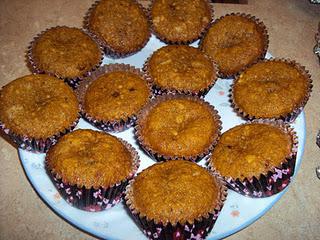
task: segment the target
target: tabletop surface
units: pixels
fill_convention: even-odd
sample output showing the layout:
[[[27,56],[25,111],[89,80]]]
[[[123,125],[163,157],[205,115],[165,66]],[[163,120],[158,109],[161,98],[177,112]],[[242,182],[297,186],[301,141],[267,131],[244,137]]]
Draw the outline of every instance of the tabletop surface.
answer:
[[[268,28],[269,38],[269,51],[275,57],[288,58],[293,59],[306,67],[311,73],[314,85],[311,97],[305,108],[307,127],[307,133],[305,151],[300,170],[288,190],[269,212],[252,225],[228,238],[229,239],[320,239],[320,205],[320,180],[316,178],[315,167],[320,164],[320,149],[315,145],[316,134],[320,127],[320,67],[319,62],[312,50],[315,43],[314,36],[316,32],[320,14],[320,5],[311,4],[308,0],[249,0],[247,4],[214,4],[215,17],[219,17],[227,13],[236,12],[243,12],[254,15],[263,21]],[[28,181],[18,158],[17,150],[4,139],[0,137],[0,239],[96,239],[72,226],[59,217],[46,206],[38,196]],[[45,0],[31,0],[27,2],[20,0],[0,0],[0,86],[29,73],[25,63],[25,53],[29,43],[35,35],[47,28],[58,25],[81,27],[84,15],[93,2],[92,0],[57,0],[53,1]]]

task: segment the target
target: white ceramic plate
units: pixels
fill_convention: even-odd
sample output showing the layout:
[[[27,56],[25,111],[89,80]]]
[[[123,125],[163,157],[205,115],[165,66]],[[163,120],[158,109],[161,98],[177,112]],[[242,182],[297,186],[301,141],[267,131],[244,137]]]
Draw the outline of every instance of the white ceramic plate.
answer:
[[[73,207],[61,198],[55,187],[47,175],[44,166],[44,160],[45,154],[37,154],[19,149],[19,155],[26,174],[32,185],[42,199],[59,215],[70,223],[83,230],[98,237],[105,239],[128,239],[132,240],[139,239],[147,239],[125,210],[122,202],[110,209],[100,212],[87,212]],[[262,199],[254,199],[243,196],[229,189],[227,199],[218,219],[211,233],[209,234],[208,239],[219,239],[230,235],[246,227],[251,224],[267,212],[275,203],[284,194],[286,190],[274,196]],[[237,116],[230,106],[228,95],[232,80],[219,79],[214,86],[206,96],[205,100],[211,103],[219,112],[223,125],[222,133],[223,132],[234,126],[244,122],[241,118]],[[105,58],[104,63],[127,63],[137,67],[141,67],[148,56],[155,50],[165,45],[153,36],[143,50],[136,54],[130,57],[116,60]],[[298,134],[299,144],[295,171],[298,170],[301,162],[305,141],[305,117],[303,112],[292,125]],[[136,142],[133,132],[133,127],[123,132],[115,134],[113,134],[126,140],[136,148],[141,158],[141,164],[139,171],[153,164],[155,162],[147,156],[140,148]],[[77,128],[88,128],[95,129],[91,125],[81,119]],[[270,53],[267,57],[271,57]],[[203,164],[202,160],[199,164]]]

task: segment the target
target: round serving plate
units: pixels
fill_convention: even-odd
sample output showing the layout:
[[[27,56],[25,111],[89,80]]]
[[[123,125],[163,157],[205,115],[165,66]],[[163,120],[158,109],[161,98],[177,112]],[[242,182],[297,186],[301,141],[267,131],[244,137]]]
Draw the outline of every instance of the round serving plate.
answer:
[[[19,155],[22,165],[29,180],[33,187],[45,203],[55,212],[61,217],[78,228],[93,235],[103,239],[126,239],[135,240],[146,239],[146,237],[128,214],[123,203],[118,203],[114,208],[99,212],[87,212],[70,206],[59,194],[57,190],[45,171],[44,164],[45,154],[37,154],[19,149]],[[213,229],[206,239],[220,239],[235,233],[251,224],[267,212],[281,197],[286,191],[286,189],[280,193],[270,197],[261,199],[256,199],[243,196],[231,190],[228,190],[227,200]],[[219,79],[205,97],[205,100],[209,102],[218,110],[222,120],[223,132],[234,126],[245,122],[231,108],[228,95],[232,79]],[[141,68],[144,62],[151,53],[165,44],[156,39],[153,35],[147,45],[138,53],[129,57],[120,59],[116,59],[104,58],[104,64],[115,63],[126,63]],[[136,148],[141,158],[141,164],[139,171],[155,163],[139,146],[134,137],[133,127],[123,132],[111,134],[126,140]],[[296,164],[295,175],[298,170],[301,162],[305,143],[305,116],[303,111],[292,125],[297,133],[299,142]],[[76,128],[92,129],[96,129],[91,125],[81,118]],[[203,165],[205,160],[201,160],[198,164]],[[272,57],[268,53],[267,58]],[[192,45],[196,46],[197,42]]]

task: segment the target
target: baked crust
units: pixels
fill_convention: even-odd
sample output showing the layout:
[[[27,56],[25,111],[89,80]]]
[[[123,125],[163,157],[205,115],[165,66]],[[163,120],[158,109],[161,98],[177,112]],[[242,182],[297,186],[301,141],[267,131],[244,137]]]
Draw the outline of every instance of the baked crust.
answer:
[[[61,132],[68,128],[77,121],[79,113],[79,104],[75,95],[71,88],[62,81],[52,76],[41,74],[36,75],[28,75],[17,79],[11,82],[2,88],[0,92],[0,120],[5,126],[16,134],[29,137],[29,138],[44,139],[48,138]]]
[[[59,26],[47,30],[40,34],[32,44],[31,52],[31,56],[34,66],[41,71],[53,74],[62,78],[71,78],[81,77],[96,67],[101,62],[102,53],[98,44],[88,35],[80,29],[63,26]]]
[[[188,161],[178,160],[170,161],[153,165],[139,174],[135,179],[132,185],[131,206],[135,211],[140,213],[140,216],[145,216],[149,219],[152,219],[156,222],[160,222],[165,223],[169,222],[174,225],[178,222],[183,223],[187,222],[191,223],[195,220],[208,215],[215,208],[221,197],[220,189],[215,178],[208,171],[194,163]]]
[[[238,179],[242,180],[246,178],[249,179],[253,177],[259,178],[261,174],[265,175],[274,168],[279,166],[289,158],[292,151],[293,143],[292,136],[284,131],[279,127],[270,124],[252,123],[237,126],[223,133],[209,160],[210,164],[223,176],[226,178]]]
[[[132,154],[120,140],[113,136],[103,132],[79,129],[60,138],[57,144],[50,149],[47,154],[46,161],[48,168],[53,174],[61,177],[63,181],[71,185],[76,185],[79,187],[85,186],[87,189],[100,187],[107,188],[127,178],[132,173],[133,159]]]

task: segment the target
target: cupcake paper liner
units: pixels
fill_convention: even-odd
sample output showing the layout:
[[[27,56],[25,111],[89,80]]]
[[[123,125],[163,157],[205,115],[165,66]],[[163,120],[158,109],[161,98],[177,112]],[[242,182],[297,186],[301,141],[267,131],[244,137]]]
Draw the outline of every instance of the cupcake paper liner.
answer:
[[[151,0],[148,7],[148,14],[149,20],[151,24],[151,30],[154,35],[160,40],[165,43],[171,45],[175,44],[176,45],[188,45],[194,42],[199,39],[202,39],[205,33],[206,33],[210,26],[212,21],[214,18],[214,9],[213,4],[209,1],[207,0],[207,3],[210,8],[211,15],[211,19],[207,25],[203,28],[198,37],[191,39],[187,41],[173,41],[169,40],[164,36],[163,36],[154,30],[154,27],[151,14],[151,10],[154,0]]]
[[[103,50],[100,45],[99,42],[98,37],[92,33],[82,29],[76,28],[74,29],[78,29],[80,30],[88,36],[96,43],[100,50],[100,56],[101,54],[100,60],[96,65],[92,67],[92,69],[88,71],[84,74],[83,75],[72,78],[65,77],[61,76],[57,73],[48,71],[40,68],[38,63],[35,59],[32,52],[33,48],[37,42],[37,41],[43,34],[49,30],[61,27],[68,27],[66,26],[54,26],[56,27],[48,28],[46,29],[33,38],[28,48],[26,56],[27,60],[27,64],[29,68],[33,73],[42,74],[44,73],[58,78],[61,79],[74,89],[78,86],[80,81],[84,78],[84,77],[92,75],[90,74],[95,71],[102,63],[104,55],[103,54]]]
[[[38,139],[27,136],[17,134],[8,128],[4,124],[0,122],[0,129],[20,148],[29,151],[37,153],[43,153],[47,152],[52,145],[56,144],[59,138],[66,134],[70,132],[75,128],[78,123],[80,116],[78,116],[78,117],[72,124],[72,125],[56,134],[52,136],[45,139]]]
[[[104,131],[120,132],[129,128],[134,125],[137,118],[136,114],[131,115],[126,118],[118,120],[99,120],[87,113],[86,112],[83,105],[84,101],[85,94],[90,84],[96,80],[96,79],[105,74],[116,71],[123,71],[130,72],[136,74],[147,81],[150,91],[149,99],[153,98],[152,97],[152,92],[151,88],[150,81],[146,75],[138,69],[130,65],[126,64],[110,64],[108,65],[103,65],[93,73],[92,73],[90,77],[85,78],[80,84],[76,91],[77,96],[80,103],[80,109],[82,117],[90,123],[100,129]]]
[[[217,81],[219,73],[218,66],[212,59],[209,55],[205,54],[205,55],[212,63],[213,67],[215,71],[215,76],[212,77],[212,80],[210,84],[205,88],[198,90],[200,91],[188,90],[182,90],[171,88],[165,88],[157,85],[154,81],[151,75],[149,70],[150,66],[149,64],[152,56],[155,52],[153,52],[147,59],[144,64],[143,69],[144,71],[147,75],[151,85],[152,85],[152,89],[154,94],[156,95],[171,94],[182,94],[195,96],[199,97],[203,97],[208,93],[215,83]]]
[[[141,110],[138,116],[138,119],[135,126],[135,135],[140,145],[150,157],[154,159],[159,162],[163,161],[172,160],[176,160],[181,159],[196,162],[200,161],[204,157],[209,154],[217,143],[220,137],[222,127],[222,123],[219,115],[217,110],[213,106],[201,99],[193,96],[185,95],[167,94],[169,95],[163,95],[158,97],[154,99]],[[187,99],[195,101],[199,103],[208,107],[214,117],[214,119],[217,124],[217,131],[213,137],[213,139],[210,145],[200,153],[196,155],[182,156],[174,156],[164,155],[158,152],[153,150],[151,146],[146,143],[144,138],[141,134],[142,129],[141,125],[146,117],[150,110],[158,104],[169,99]]]
[[[248,67],[256,63],[260,60],[265,58],[269,44],[269,36],[266,27],[262,21],[256,17],[249,14],[241,13],[237,12],[239,13],[233,13],[227,14],[213,21],[208,28],[207,31],[205,31],[208,32],[212,25],[216,24],[224,18],[228,16],[238,16],[246,18],[256,23],[262,31],[263,35],[264,44],[264,48],[258,58],[253,61],[249,64],[245,66],[240,70],[236,73],[224,73],[219,72],[219,77],[224,79],[233,78],[240,72],[242,71]],[[202,51],[202,46],[204,38],[206,37],[206,33],[205,33],[203,37],[200,40],[199,45],[199,47]]]
[[[290,123],[294,121],[302,111],[308,100],[311,94],[313,85],[312,86],[312,81],[311,76],[307,70],[306,71],[305,67],[292,60],[288,59],[278,58],[275,58],[271,59],[267,59],[260,61],[263,62],[271,62],[269,61],[283,62],[288,64],[294,67],[301,73],[306,77],[308,84],[308,90],[302,101],[289,113],[278,116],[280,117],[268,118],[260,118],[252,115],[248,113],[244,110],[239,107],[236,102],[234,98],[234,87],[235,83],[239,80],[240,74],[237,76],[234,82],[231,86],[230,91],[230,95],[231,106],[238,115],[243,118],[247,120],[261,119],[274,120],[281,120],[286,122],[290,122]],[[244,73],[247,68],[243,70]]]
[[[239,193],[248,197],[257,198],[269,197],[280,192],[290,184],[291,179],[294,174],[296,159],[297,152],[298,148],[298,138],[294,129],[280,120],[276,121],[266,120],[254,120],[241,125],[245,125],[253,123],[260,123],[267,124],[278,127],[283,131],[291,135],[293,145],[291,150],[291,154],[286,158],[283,161],[279,166],[275,166],[265,174],[260,174],[260,176],[247,177],[242,180],[238,178],[236,179],[229,177],[223,176],[223,177],[229,188]],[[208,167],[214,172],[221,175],[217,169],[209,162],[210,155],[207,160]]]
[[[98,39],[97,41],[103,50],[106,55],[114,59],[127,57],[132,55],[136,53],[142,49],[148,42],[151,36],[150,23],[148,16],[147,10],[137,1],[133,0],[143,12],[148,20],[149,27],[149,31],[148,36],[146,39],[140,46],[130,49],[130,51],[123,53],[125,52],[120,52],[115,49],[106,42],[98,33],[94,33],[90,28],[89,24],[90,20],[90,17],[93,11],[96,7],[101,1],[102,0],[96,0],[88,10],[84,18],[83,24],[85,29],[95,35]]]
[[[142,229],[145,235],[150,239],[168,240],[175,239],[204,239],[212,229],[221,211],[227,196],[227,188],[222,178],[214,173],[208,170],[216,179],[219,186],[219,198],[213,206],[212,205],[213,209],[209,212],[193,220],[193,222],[179,222],[175,223],[165,222],[158,222],[153,219],[150,219],[142,213],[137,210],[134,205],[132,199],[132,184],[134,181],[134,179],[130,181],[128,186],[126,187],[125,196],[125,205],[130,211],[134,219],[137,223]]]
[[[107,187],[102,186],[98,188],[83,186],[79,186],[75,184],[69,183],[63,180],[63,177],[59,176],[59,174],[55,173],[54,169],[49,169],[47,162],[47,158],[45,163],[47,172],[62,197],[71,205],[78,208],[83,210],[92,212],[101,211],[105,209],[109,209],[121,201],[122,196],[129,181],[129,180],[133,178],[139,168],[140,162],[139,156],[135,149],[131,145],[125,141],[121,139],[119,139],[126,147],[130,152],[132,156],[133,160],[132,169],[130,174],[123,180],[116,183],[111,186]]]

